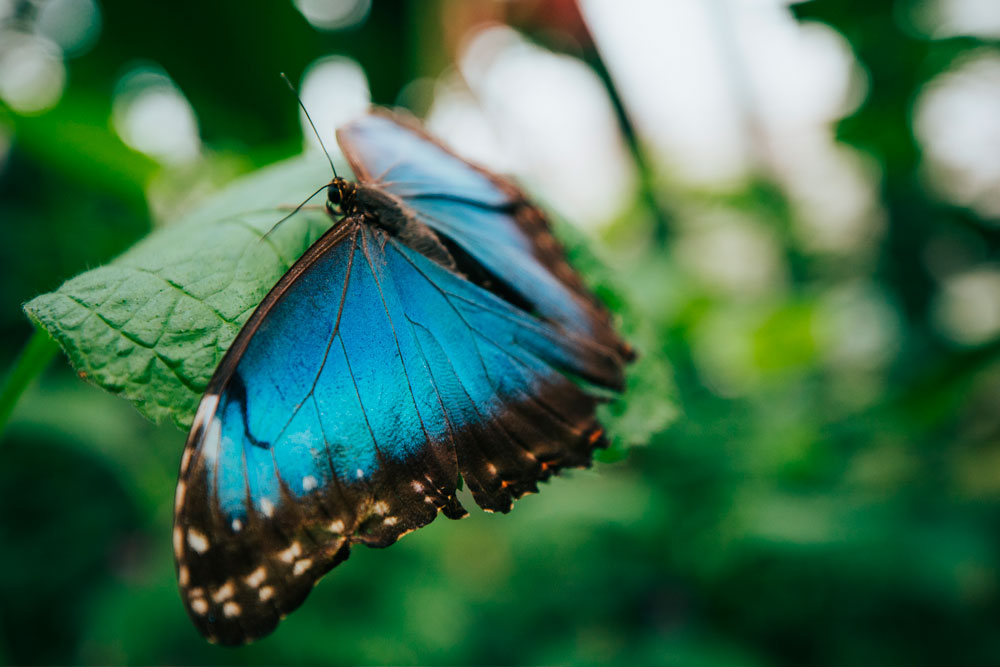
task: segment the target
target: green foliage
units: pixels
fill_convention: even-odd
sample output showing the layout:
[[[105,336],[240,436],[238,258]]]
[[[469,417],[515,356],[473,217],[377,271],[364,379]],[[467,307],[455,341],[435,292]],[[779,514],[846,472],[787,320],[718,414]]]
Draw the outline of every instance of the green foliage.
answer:
[[[202,391],[233,338],[265,294],[306,248],[324,231],[329,219],[324,213],[306,209],[265,238],[276,222],[326,180],[323,161],[296,159],[239,180],[188,217],[159,230],[110,263],[69,280],[56,291],[35,298],[24,307],[29,316],[59,343],[80,375],[133,402],[140,411],[155,422],[168,417],[182,427],[189,426]]]
[[[156,425],[58,363],[30,384],[60,342],[87,379],[126,396],[151,418],[184,424],[215,362],[255,303],[287,266],[328,224],[326,216],[307,211],[282,224],[265,243],[258,237],[330,176],[326,164],[286,163],[236,184],[185,218],[151,232],[148,209],[179,210],[221,178],[299,151],[297,107],[277,78],[329,53],[345,53],[363,65],[377,104],[393,104],[452,62],[447,34],[462,34],[456,2],[373,3],[370,21],[357,29],[325,33],[311,28],[289,3],[142,3],[102,0],[103,32],[93,51],[67,62],[69,80],[61,103],[30,118],[0,109],[0,139],[12,135],[12,148],[0,176],[0,361],[12,368],[0,397],[0,412],[13,409],[0,446],[0,664],[658,664],[735,666],[1000,665],[1000,338],[965,348],[943,337],[934,319],[945,269],[957,272],[999,261],[1000,229],[994,220],[931,191],[912,123],[914,102],[938,75],[973,51],[996,53],[996,40],[926,37],[905,21],[916,0],[887,3],[834,0],[790,5],[801,21],[821,21],[847,39],[866,78],[861,104],[834,127],[839,150],[856,151],[871,167],[877,222],[860,249],[822,253],[802,242],[802,205],[765,172],[725,193],[697,191],[655,171],[652,151],[632,208],[595,243],[560,226],[576,267],[594,285],[639,353],[624,399],[601,407],[614,443],[594,469],[561,475],[503,517],[477,512],[462,522],[438,520],[384,551],[357,549],[269,639],[235,651],[209,646],[194,632],[178,598],[170,541],[172,500],[184,438],[171,423]],[[108,123],[114,82],[135,58],[152,59],[171,75],[197,112],[204,153],[197,169],[160,166],[123,145]],[[762,291],[718,286],[692,267],[697,253],[684,239],[702,230],[706,209],[751,225],[772,243],[781,277]],[[532,32],[541,45],[582,45],[570,55],[603,67],[585,40],[548,41],[548,25]],[[657,63],[648,63],[648,87],[659,86]]]

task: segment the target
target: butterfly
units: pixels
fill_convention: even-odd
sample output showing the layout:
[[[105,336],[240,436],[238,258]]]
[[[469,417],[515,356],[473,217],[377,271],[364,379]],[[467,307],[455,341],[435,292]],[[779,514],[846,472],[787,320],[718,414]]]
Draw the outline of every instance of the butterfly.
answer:
[[[238,334],[214,374],[199,405],[183,453],[175,499],[173,542],[180,593],[194,625],[208,640],[234,646],[270,634],[282,618],[301,605],[319,578],[346,558],[353,544],[383,547],[433,520],[439,512],[454,520],[467,514],[456,495],[461,481],[483,510],[508,512],[517,499],[563,468],[589,466],[595,448],[606,446],[605,432],[594,416],[597,404],[623,388],[624,369],[634,352],[613,330],[610,316],[569,265],[544,216],[514,184],[464,160],[429,135],[410,117],[378,109],[337,130],[337,139],[358,180],[352,183],[336,175],[326,188],[332,224],[274,286]]]

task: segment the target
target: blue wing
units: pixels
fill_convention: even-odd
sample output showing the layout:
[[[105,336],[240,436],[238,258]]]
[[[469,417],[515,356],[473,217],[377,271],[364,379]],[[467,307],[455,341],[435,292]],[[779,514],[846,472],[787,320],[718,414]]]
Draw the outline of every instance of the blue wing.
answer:
[[[464,161],[402,116],[376,111],[338,129],[337,138],[359,180],[379,187],[399,197],[420,221],[449,239],[491,275],[515,293],[536,313],[574,334],[590,338],[616,351],[624,360],[632,357],[631,349],[614,333],[607,311],[595,300],[566,262],[562,249],[550,232],[545,217],[514,185]]]
[[[301,604],[317,579],[344,558],[353,542],[382,547],[432,520],[440,510],[454,519],[466,514],[455,496],[460,473],[481,507],[507,512],[514,500],[561,467],[587,465],[603,434],[593,415],[596,401],[566,376],[581,376],[612,387],[621,384],[621,360],[615,352],[589,338],[568,334],[449,271],[357,218],[348,218],[315,243],[274,288],[242,330],[217,371],[201,403],[185,449],[176,499],[174,545],[182,594],[191,617],[204,635],[230,645],[270,633],[282,617]]]

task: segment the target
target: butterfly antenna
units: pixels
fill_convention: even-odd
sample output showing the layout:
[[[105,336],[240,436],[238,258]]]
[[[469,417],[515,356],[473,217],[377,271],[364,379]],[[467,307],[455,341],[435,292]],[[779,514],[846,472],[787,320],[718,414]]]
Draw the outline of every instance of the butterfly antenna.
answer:
[[[279,74],[284,80],[295,97],[304,113],[315,135],[329,162],[335,178],[338,177],[333,161],[309,113],[289,78],[283,72]]]
[[[297,213],[310,201],[318,194],[328,187],[328,185],[323,185],[302,202],[295,209],[275,223],[260,239],[260,241],[264,241],[268,239],[273,232],[283,223]]]

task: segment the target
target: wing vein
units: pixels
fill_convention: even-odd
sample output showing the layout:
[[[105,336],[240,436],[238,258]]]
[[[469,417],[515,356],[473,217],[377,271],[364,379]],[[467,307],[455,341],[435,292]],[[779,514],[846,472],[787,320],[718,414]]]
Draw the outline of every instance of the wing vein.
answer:
[[[338,310],[333,327],[325,348],[322,361],[319,368],[315,374],[310,387],[301,401],[297,404],[274,440],[275,444],[279,440],[297,415],[309,397],[315,395],[315,389],[326,365],[333,342],[338,334],[351,276],[358,232],[356,230],[351,240],[352,245],[344,278]]]

